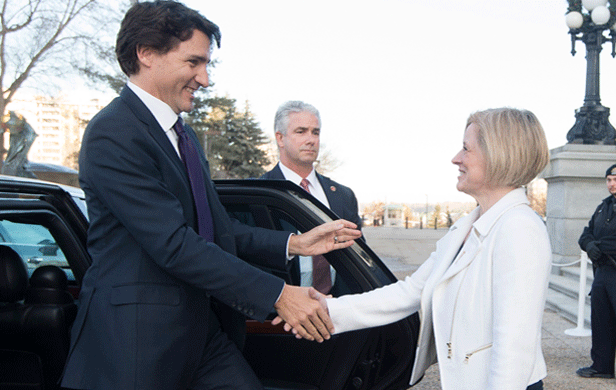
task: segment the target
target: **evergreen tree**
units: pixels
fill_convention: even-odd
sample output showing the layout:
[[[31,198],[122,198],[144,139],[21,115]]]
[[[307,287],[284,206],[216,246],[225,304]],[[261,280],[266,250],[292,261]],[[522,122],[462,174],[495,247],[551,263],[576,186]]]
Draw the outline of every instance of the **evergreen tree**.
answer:
[[[247,104],[243,112],[237,112],[236,105],[236,100],[226,97],[210,97],[206,94],[200,94],[195,98],[194,108],[188,116],[187,121],[195,130],[204,146],[210,165],[212,178],[226,178],[241,179],[261,176],[265,171],[263,167],[270,163],[265,151],[259,147],[269,142],[268,141]]]

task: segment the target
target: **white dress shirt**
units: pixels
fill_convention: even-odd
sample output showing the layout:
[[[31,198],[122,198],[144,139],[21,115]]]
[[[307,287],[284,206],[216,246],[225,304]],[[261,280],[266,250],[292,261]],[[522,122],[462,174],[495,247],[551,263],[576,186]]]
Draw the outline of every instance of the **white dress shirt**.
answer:
[[[299,256],[300,276],[300,285],[303,287],[307,287],[312,286],[313,282],[312,274],[313,266],[312,256]],[[329,203],[322,187],[316,175],[316,171],[313,169],[306,179],[309,183],[308,187],[311,194],[318,200],[330,209]],[[299,186],[303,178],[280,162],[279,165],[285,180],[291,181]],[[334,284],[336,272],[330,265],[330,270],[332,285]]]
[[[149,110],[155,118],[169,139],[172,145],[178,154],[181,157],[178,145],[178,137],[173,127],[177,120],[179,115],[174,112],[169,105],[148,93],[133,83],[128,80],[127,85],[139,98]]]
[[[311,194],[322,203],[329,208],[330,208],[327,198],[321,185],[316,175],[316,171],[313,169],[309,175],[305,178],[310,182],[308,187]],[[280,162],[279,165],[282,172],[286,180],[291,181],[299,186],[303,178],[295,172],[290,169]]]

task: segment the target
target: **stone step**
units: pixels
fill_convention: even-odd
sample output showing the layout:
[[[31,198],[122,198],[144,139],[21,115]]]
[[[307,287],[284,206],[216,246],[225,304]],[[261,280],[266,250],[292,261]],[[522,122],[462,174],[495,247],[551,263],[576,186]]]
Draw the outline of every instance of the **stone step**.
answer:
[[[552,290],[556,291],[565,295],[577,301],[579,294],[579,278],[577,279],[573,277],[557,275],[554,274],[550,276],[549,287]],[[588,281],[584,292],[586,303],[590,306],[590,298],[588,295],[592,282],[588,283]]]
[[[546,308],[552,309],[564,318],[565,318],[577,325],[578,317],[578,301],[568,296],[550,288],[547,293]],[[590,305],[586,304],[584,308],[584,326],[590,330]]]
[[[578,300],[580,284],[580,263],[573,265],[559,268],[559,274],[555,273],[550,276],[548,293],[546,303],[546,307],[558,312],[561,316],[577,324],[578,318]],[[584,326],[590,328],[590,297],[588,296],[593,280],[592,266],[588,264],[586,275],[586,287],[583,293],[585,295],[584,318]]]
[[[563,267],[560,268],[560,273],[561,275],[574,278],[579,281],[579,276],[581,270],[579,264],[573,266]],[[588,264],[586,272],[587,278],[587,286],[591,285],[594,277],[592,268],[592,264]]]

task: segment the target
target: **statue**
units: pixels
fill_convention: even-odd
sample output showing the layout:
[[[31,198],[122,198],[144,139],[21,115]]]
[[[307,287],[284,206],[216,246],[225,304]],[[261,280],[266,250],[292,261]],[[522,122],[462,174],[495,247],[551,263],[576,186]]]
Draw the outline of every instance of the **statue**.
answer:
[[[6,175],[35,178],[37,177],[33,172],[26,167],[27,159],[27,155],[37,135],[32,127],[28,124],[23,116],[12,111],[9,111],[9,114],[4,116],[1,124],[3,129],[10,131],[10,139],[8,152],[2,166],[1,173]]]

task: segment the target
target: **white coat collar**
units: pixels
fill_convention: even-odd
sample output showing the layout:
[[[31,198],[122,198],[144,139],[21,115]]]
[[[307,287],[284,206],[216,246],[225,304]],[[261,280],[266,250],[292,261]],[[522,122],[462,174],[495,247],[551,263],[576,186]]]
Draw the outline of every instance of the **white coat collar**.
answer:
[[[498,201],[473,223],[473,226],[482,240],[487,235],[491,229],[499,218],[507,211],[511,208],[523,204],[529,204],[524,188],[518,188],[509,192]]]
[[[459,229],[465,232],[468,232],[469,224],[473,226],[481,237],[485,237],[489,232],[492,227],[501,215],[512,207],[522,204],[529,204],[524,188],[518,188],[509,192],[498,201],[479,218],[479,207],[475,208],[469,215],[456,221],[450,230],[453,231]]]
[[[458,273],[469,265],[475,257],[477,252],[481,247],[479,243],[488,235],[491,229],[502,215],[511,208],[519,205],[529,203],[524,189],[519,188],[509,192],[504,196],[479,218],[479,207],[473,210],[468,216],[457,221],[452,227],[452,239],[450,242],[452,247],[448,248],[447,257],[451,262],[463,243],[464,239],[471,228],[473,229],[468,238],[472,242],[465,244],[465,250],[461,251],[457,260],[447,268],[444,273],[441,281],[447,280]],[[472,241],[476,241],[474,245]]]

